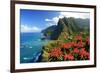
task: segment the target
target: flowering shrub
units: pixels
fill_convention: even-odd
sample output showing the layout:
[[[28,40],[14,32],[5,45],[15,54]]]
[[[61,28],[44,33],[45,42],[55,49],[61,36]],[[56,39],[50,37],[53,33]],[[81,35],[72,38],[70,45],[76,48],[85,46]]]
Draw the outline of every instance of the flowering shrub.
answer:
[[[68,49],[72,47],[72,43],[70,42],[68,43],[64,43],[62,47],[63,48]]]
[[[57,47],[51,49],[50,53],[49,51],[50,55],[49,54],[50,61],[57,60],[57,61],[59,60],[62,61],[60,60],[64,61],[75,60],[89,60],[90,59],[90,55],[89,50],[86,50],[90,48],[87,46],[90,46],[90,41],[88,36],[85,40],[84,42],[82,36],[75,36],[74,39],[76,39],[70,42],[67,42],[63,43],[61,47],[57,48]]]
[[[88,36],[86,39],[86,44],[89,45],[90,45],[90,38]]]
[[[81,48],[80,52],[79,52],[81,59],[89,59],[90,55],[89,54],[85,49],[86,48]]]
[[[74,48],[73,53],[78,54],[79,53],[79,49],[78,48]]]
[[[56,48],[52,49],[50,53],[50,57],[56,57],[57,58],[61,56],[62,54],[61,50],[59,48]]]
[[[73,36],[73,37],[69,42],[69,40],[65,42],[60,42],[62,41],[57,42],[56,40],[56,44],[54,43],[50,44],[52,45],[44,49],[50,48],[47,50],[48,55],[49,53],[48,57],[48,61],[67,61],[74,60],[72,61],[79,60],[89,60],[90,58],[90,40],[89,36],[82,37],[84,36],[81,35],[75,35],[77,36]]]
[[[64,55],[64,60],[74,60],[74,56],[71,54],[68,54]]]
[[[82,36],[76,36],[75,39],[77,41],[82,41]]]

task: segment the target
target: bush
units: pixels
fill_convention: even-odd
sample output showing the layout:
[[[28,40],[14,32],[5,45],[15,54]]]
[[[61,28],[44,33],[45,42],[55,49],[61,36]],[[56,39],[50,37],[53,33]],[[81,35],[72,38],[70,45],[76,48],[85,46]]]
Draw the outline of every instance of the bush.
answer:
[[[54,40],[50,41],[46,44],[43,46],[43,50],[42,59],[43,63],[44,61],[49,62],[54,61],[52,62],[57,61],[66,61],[75,60],[73,61],[78,60],[89,60],[90,58],[90,42],[89,35],[87,34],[82,33],[80,34],[74,34],[70,35],[64,40],[58,39],[60,40]]]

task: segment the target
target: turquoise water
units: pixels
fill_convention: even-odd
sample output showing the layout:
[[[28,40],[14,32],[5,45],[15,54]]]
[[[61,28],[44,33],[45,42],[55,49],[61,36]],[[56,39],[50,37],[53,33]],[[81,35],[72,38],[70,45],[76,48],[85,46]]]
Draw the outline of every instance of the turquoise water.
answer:
[[[21,33],[20,36],[20,63],[34,63],[39,61],[39,56],[41,55],[42,47],[45,43],[47,43],[48,40],[41,40],[42,36],[42,34],[40,33]]]

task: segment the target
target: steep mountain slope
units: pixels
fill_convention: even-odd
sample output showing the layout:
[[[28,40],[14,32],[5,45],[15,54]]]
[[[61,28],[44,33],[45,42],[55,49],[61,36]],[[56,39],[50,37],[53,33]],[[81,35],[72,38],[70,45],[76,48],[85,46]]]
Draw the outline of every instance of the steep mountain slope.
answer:
[[[76,32],[82,31],[86,28],[89,29],[89,19],[76,19],[72,17],[68,18],[64,17],[65,18],[59,19],[57,26],[51,26],[41,32],[45,35],[50,37],[49,38],[52,40],[56,40],[59,39],[60,40],[66,38],[68,34],[69,35],[72,34]]]

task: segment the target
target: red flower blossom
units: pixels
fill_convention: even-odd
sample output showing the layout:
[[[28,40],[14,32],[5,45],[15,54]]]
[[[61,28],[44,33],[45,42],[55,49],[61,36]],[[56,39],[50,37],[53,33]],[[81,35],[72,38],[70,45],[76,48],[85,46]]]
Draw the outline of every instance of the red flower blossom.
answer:
[[[81,42],[79,42],[75,45],[80,48],[83,47],[84,47],[84,43],[80,41]]]
[[[90,45],[90,38],[88,36],[86,39],[86,44]]]
[[[79,35],[78,37],[77,35],[75,39],[78,41],[82,41],[82,36]]]
[[[62,48],[64,48],[68,49],[72,47],[72,43],[70,42],[68,43],[63,44]]]
[[[55,48],[51,50],[50,55],[52,57],[60,57],[62,54],[61,50],[59,48]]]
[[[75,53],[79,53],[79,49],[78,48],[74,48],[73,52]]]
[[[88,52],[86,52],[86,58],[89,59],[90,59],[90,53]]]
[[[74,56],[71,54],[68,54],[64,55],[64,60],[74,60]]]
[[[85,48],[81,48],[80,53],[81,58],[83,58],[86,53]]]
[[[71,42],[71,45],[74,46],[75,42]]]
[[[77,47],[77,43],[76,42],[72,42],[72,46],[75,47]]]
[[[81,58],[88,58],[89,59],[90,58],[90,54],[84,49],[86,48],[81,48],[80,53]]]
[[[79,48],[84,47],[84,43],[81,41],[77,42],[72,42],[72,46],[75,47]]]

